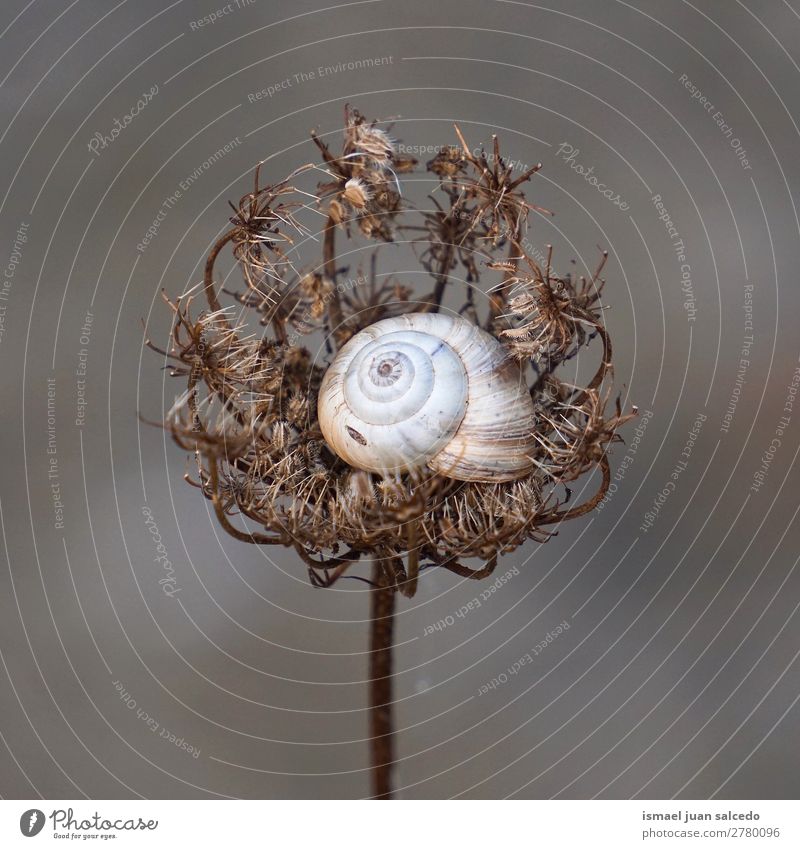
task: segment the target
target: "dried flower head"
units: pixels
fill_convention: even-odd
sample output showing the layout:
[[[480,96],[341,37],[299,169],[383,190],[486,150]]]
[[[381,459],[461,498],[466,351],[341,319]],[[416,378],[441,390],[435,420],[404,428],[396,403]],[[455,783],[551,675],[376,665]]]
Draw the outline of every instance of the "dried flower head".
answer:
[[[422,263],[434,279],[433,293],[415,303],[411,289],[390,281],[378,282],[374,256],[368,282],[349,292],[343,285],[335,244],[337,229],[350,238],[354,222],[363,237],[380,242],[390,238],[402,205],[395,148],[387,133],[348,107],[340,156],[314,135],[323,165],[304,165],[281,182],[261,187],[258,169],[254,189],[236,205],[231,229],[220,238],[208,258],[203,286],[207,306],[195,314],[194,295],[168,302],[174,314],[171,351],[164,353],[187,383],[166,422],[178,444],[196,454],[196,484],[212,503],[221,524],[236,537],[253,543],[292,546],[302,557],[315,584],[331,584],[363,557],[381,559],[393,588],[412,593],[419,568],[438,565],[471,576],[461,559],[483,557],[489,571],[498,554],[513,550],[527,539],[544,540],[564,520],[587,514],[601,500],[609,484],[608,449],[629,414],[607,412],[612,345],[603,326],[599,301],[603,260],[591,279],[556,278],[549,264],[543,269],[523,250],[523,235],[531,209],[521,190],[540,166],[514,177],[494,138],[492,158],[472,153],[457,127],[460,145],[444,148],[427,166],[439,179],[438,194],[418,225],[399,223],[422,234]],[[406,473],[384,478],[351,468],[330,451],[319,430],[315,406],[325,366],[297,338],[322,330],[331,355],[352,335],[380,318],[418,310],[438,311],[453,269],[461,264],[469,283],[461,314],[478,323],[480,310],[473,296],[482,268],[504,279],[488,292],[488,312],[483,321],[521,364],[532,366],[537,446],[530,475],[505,483],[460,482],[432,473]],[[247,285],[237,296],[245,315],[220,305],[214,282],[215,262],[229,242]],[[297,270],[295,244],[310,234],[298,213],[311,207],[324,213],[323,254],[317,265]],[[586,387],[575,386],[558,378],[559,366],[598,338],[604,350],[598,370]],[[593,496],[575,505],[566,484],[594,471],[600,474]],[[311,193],[299,186],[298,180],[321,169],[325,177]],[[247,321],[251,309],[268,331],[256,334]]]

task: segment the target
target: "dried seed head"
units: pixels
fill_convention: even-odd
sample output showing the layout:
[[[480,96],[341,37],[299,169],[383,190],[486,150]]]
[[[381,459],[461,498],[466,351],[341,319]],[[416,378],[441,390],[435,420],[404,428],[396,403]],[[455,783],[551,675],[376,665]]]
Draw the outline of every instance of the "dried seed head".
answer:
[[[290,425],[284,421],[278,421],[273,424],[272,431],[272,438],[273,446],[277,451],[281,452],[285,450],[289,444],[290,440],[291,430]]]
[[[358,211],[364,210],[371,196],[371,192],[364,181],[358,178],[351,178],[346,181],[342,195],[343,199]]]
[[[286,418],[289,423],[299,428],[307,426],[310,413],[310,403],[309,399],[305,394],[295,393],[289,399],[286,409]]]
[[[394,156],[394,145],[386,132],[372,125],[362,124],[354,126],[354,145],[357,151],[367,154],[380,166],[386,166],[390,164]]]
[[[590,280],[552,275],[549,255],[543,268],[525,251],[528,204],[520,189],[536,169],[515,176],[500,157],[497,142],[492,156],[472,152],[457,129],[460,146],[445,147],[427,166],[439,178],[429,211],[417,214],[421,266],[433,277],[433,292],[422,299],[378,272],[373,258],[372,273],[355,287],[343,287],[336,240],[367,237],[388,242],[412,211],[402,203],[397,176],[410,162],[396,153],[388,134],[348,107],[342,155],[336,155],[316,136],[327,180],[316,189],[317,211],[326,215],[321,258],[303,259],[304,272],[294,268],[300,248],[314,243],[301,217],[310,209],[308,191],[292,182],[316,167],[308,163],[278,184],[254,187],[236,206],[231,229],[215,246],[207,264],[203,290],[210,307],[194,319],[191,296],[168,303],[174,314],[172,340],[163,355],[188,384],[169,414],[167,425],[178,444],[197,456],[199,485],[226,531],[245,541],[294,546],[320,584],[327,585],[363,553],[393,562],[412,549],[416,565],[437,565],[470,575],[458,558],[478,556],[491,560],[530,539],[545,541],[550,526],[590,511],[601,501],[611,481],[607,452],[629,414],[605,411],[610,397],[611,347],[599,304],[603,260]],[[296,344],[297,332],[323,331],[330,356],[352,335],[383,318],[440,308],[451,274],[469,281],[460,315],[490,330],[531,375],[534,410],[530,474],[509,483],[459,482],[429,472],[384,478],[350,468],[324,444],[317,417],[317,402],[328,356]],[[214,265],[226,244],[231,244],[247,288],[236,309],[253,309],[261,323],[258,334],[219,303],[214,283]],[[596,339],[603,345],[598,370],[584,388],[561,378],[560,366]],[[598,469],[602,480],[594,496],[574,506],[563,484]],[[488,273],[503,278],[498,285],[485,285],[486,301],[475,296],[481,276]],[[246,525],[246,519],[264,526],[261,533]]]
[[[452,178],[465,169],[467,164],[460,147],[453,146],[444,146],[437,154],[434,158],[427,163],[427,169],[431,171],[441,178]]]
[[[339,225],[343,223],[346,218],[345,208],[336,199],[332,199],[329,204],[328,209],[328,213],[331,220],[335,225]]]

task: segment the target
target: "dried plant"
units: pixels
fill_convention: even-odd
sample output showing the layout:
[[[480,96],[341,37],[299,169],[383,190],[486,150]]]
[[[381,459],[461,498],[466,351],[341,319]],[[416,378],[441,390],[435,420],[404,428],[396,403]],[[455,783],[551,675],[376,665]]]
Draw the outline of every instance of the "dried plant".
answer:
[[[279,182],[262,186],[259,166],[253,189],[235,205],[230,227],[215,243],[206,262],[202,291],[206,303],[196,310],[197,292],[167,301],[174,317],[169,350],[159,350],[186,384],[165,421],[177,443],[196,457],[196,476],[186,476],[210,500],[220,524],[239,541],[292,547],[304,562],[313,586],[327,587],[355,570],[360,559],[372,565],[373,624],[371,653],[373,769],[375,797],[390,798],[390,765],[393,759],[391,713],[391,629],[396,592],[413,596],[421,568],[438,567],[475,580],[490,575],[499,556],[530,540],[545,541],[563,521],[590,513],[609,487],[608,448],[631,413],[608,412],[612,352],[600,305],[604,257],[591,279],[554,276],[549,259],[544,269],[522,248],[530,211],[542,209],[527,203],[521,190],[540,166],[515,176],[493,139],[493,157],[473,154],[456,126],[458,145],[444,148],[426,167],[439,180],[428,210],[415,210],[402,196],[400,177],[417,163],[398,154],[387,132],[347,107],[342,150],[335,154],[314,134],[323,163],[304,165]],[[467,285],[461,315],[485,326],[532,377],[530,389],[535,408],[535,450],[530,473],[512,482],[460,482],[427,471],[381,476],[349,467],[328,448],[319,429],[316,405],[324,368],[301,338],[321,332],[329,360],[353,334],[382,318],[410,312],[439,312],[452,272],[460,267]],[[411,289],[378,277],[374,253],[369,274],[348,290],[336,252],[336,236],[388,243],[399,232],[416,232],[421,264],[433,278],[433,292],[415,299]],[[230,243],[245,285],[228,307],[220,306],[214,269],[222,250]],[[586,386],[576,386],[559,377],[559,367],[597,339],[602,345],[599,367]],[[314,215],[322,222],[322,257],[316,262],[301,264],[299,247],[314,241]],[[592,495],[573,505],[568,484],[593,472],[599,477]],[[482,277],[499,276],[500,281],[486,288],[487,308],[474,301]],[[462,561],[480,557],[486,565],[475,570]],[[318,185],[306,188],[303,181],[318,174]]]

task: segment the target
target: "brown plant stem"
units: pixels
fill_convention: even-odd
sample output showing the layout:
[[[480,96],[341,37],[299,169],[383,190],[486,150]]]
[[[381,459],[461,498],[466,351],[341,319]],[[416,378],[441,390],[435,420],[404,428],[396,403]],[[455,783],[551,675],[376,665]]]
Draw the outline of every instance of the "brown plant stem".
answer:
[[[207,258],[204,273],[204,289],[209,306],[212,311],[217,312],[221,310],[221,306],[215,289],[213,277],[214,268],[218,255],[228,242],[232,240],[236,234],[236,230],[229,230],[218,239],[213,246]]]
[[[485,327],[490,332],[494,330],[494,324],[503,313],[507,305],[507,287],[517,274],[519,262],[519,256],[523,254],[523,250],[521,246],[522,235],[521,222],[517,227],[513,237],[509,239],[508,254],[507,262],[508,266],[503,276],[503,286],[489,294],[489,313]]]
[[[324,271],[332,285],[328,307],[328,318],[329,330],[338,349],[338,341],[344,332],[343,323],[343,314],[336,285],[336,277],[337,273],[335,247],[336,222],[333,215],[329,215],[324,229],[323,252]]]
[[[436,281],[431,303],[425,310],[434,313],[439,311],[448,280],[449,271],[451,266],[454,253],[454,248],[452,243],[448,241],[445,249],[445,253],[440,263],[439,272],[435,275]]]
[[[394,759],[392,704],[392,656],[395,592],[382,561],[378,558],[373,565],[373,587],[370,592],[371,598],[371,632],[369,673],[370,741],[373,799],[392,799],[391,770]]]

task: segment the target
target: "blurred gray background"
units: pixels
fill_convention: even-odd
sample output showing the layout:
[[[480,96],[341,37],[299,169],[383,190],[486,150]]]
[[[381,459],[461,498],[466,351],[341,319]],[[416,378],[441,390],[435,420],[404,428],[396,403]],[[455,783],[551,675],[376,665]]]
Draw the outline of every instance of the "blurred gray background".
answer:
[[[455,120],[476,146],[498,133],[509,156],[523,164],[544,163],[527,196],[557,215],[532,217],[531,245],[555,245],[555,268],[595,266],[599,247],[610,250],[604,298],[622,401],[650,415],[633,454],[634,423],[613,455],[617,489],[599,512],[566,526],[547,544],[528,543],[497,566],[512,577],[466,617],[455,613],[489,587],[429,570],[414,600],[401,602],[397,631],[398,784],[401,797],[793,798],[800,794],[797,525],[800,404],[786,403],[798,367],[799,3],[551,0],[545,4],[467,0],[373,0],[326,6],[316,0],[213,2],[7,0],[3,3],[0,104],[2,437],[0,595],[0,792],[3,797],[362,797],[368,794],[365,698],[367,593],[357,581],[314,591],[294,553],[251,547],[223,535],[198,492],[181,481],[188,458],[159,431],[136,419],[160,420],[180,387],[143,346],[143,320],[153,341],[164,346],[170,322],[160,289],[174,296],[198,281],[204,256],[263,158],[266,179],[277,179],[313,155],[308,131],[338,136],[346,101],[373,117],[394,120],[393,135],[409,146],[451,143]],[[175,572],[169,596],[152,534],[155,525]],[[564,621],[570,624],[514,676],[507,672]],[[607,199],[576,165],[591,171],[619,200]],[[653,522],[646,519],[662,490],[668,492]],[[368,71],[346,63],[381,58]]]

